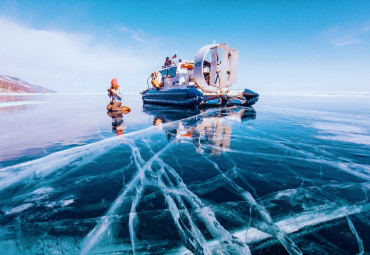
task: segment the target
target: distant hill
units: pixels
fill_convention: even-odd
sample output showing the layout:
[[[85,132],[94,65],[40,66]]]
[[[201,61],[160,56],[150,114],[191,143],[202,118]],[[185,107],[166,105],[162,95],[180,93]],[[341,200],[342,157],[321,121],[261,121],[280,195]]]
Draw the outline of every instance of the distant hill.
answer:
[[[56,92],[43,87],[31,84],[18,78],[8,76],[0,75],[0,93],[54,93]]]

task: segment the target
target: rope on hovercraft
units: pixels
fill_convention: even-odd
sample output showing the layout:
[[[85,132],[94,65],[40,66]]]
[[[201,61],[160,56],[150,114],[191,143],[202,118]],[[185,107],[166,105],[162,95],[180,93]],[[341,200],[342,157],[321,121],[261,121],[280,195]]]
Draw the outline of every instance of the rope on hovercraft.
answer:
[[[149,90],[150,86],[148,82],[151,77],[151,75],[150,75],[147,80],[147,83],[148,88]]]

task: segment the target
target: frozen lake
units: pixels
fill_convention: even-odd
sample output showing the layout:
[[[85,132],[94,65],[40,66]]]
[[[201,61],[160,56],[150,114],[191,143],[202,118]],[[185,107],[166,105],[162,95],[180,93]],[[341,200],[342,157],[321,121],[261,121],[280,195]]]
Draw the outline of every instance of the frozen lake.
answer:
[[[124,104],[131,107],[131,113],[121,116],[108,116],[105,108],[109,98],[104,94],[0,95],[0,254],[251,254],[362,254],[370,251],[370,204],[368,200],[370,185],[370,93],[338,94],[289,94],[269,93],[261,96],[254,108],[239,107],[192,110],[147,105],[143,106],[140,95],[130,94],[124,96]]]

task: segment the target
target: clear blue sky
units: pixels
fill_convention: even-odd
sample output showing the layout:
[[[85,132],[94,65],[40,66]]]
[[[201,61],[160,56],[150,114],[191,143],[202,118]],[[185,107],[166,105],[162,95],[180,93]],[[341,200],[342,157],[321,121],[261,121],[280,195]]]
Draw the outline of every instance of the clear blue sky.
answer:
[[[3,48],[0,69],[5,71],[1,74],[17,76],[31,82],[60,91],[100,91],[109,81],[110,77],[117,77],[127,91],[139,91],[145,89],[147,75],[162,64],[166,56],[171,56],[176,50],[180,58],[192,59],[200,47],[213,41],[229,43],[233,47],[240,50],[240,61],[237,88],[247,87],[257,91],[370,91],[370,1],[199,1],[15,1],[2,1],[0,3],[0,31],[4,36]],[[21,33],[25,34],[25,41],[20,43]]]

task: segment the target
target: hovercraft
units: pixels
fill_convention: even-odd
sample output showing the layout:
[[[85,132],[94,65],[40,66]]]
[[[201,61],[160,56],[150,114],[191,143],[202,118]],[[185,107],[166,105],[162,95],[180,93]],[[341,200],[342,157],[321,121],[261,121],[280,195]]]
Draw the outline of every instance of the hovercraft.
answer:
[[[164,66],[151,74],[151,83],[154,88],[149,88],[141,93],[144,104],[145,103],[165,105],[171,105],[194,108],[204,106],[228,106],[235,105],[250,106],[258,102],[259,94],[247,89],[235,90],[229,88],[236,82],[239,52],[225,44],[211,44],[203,47],[197,53],[194,61],[181,60],[172,62]]]

